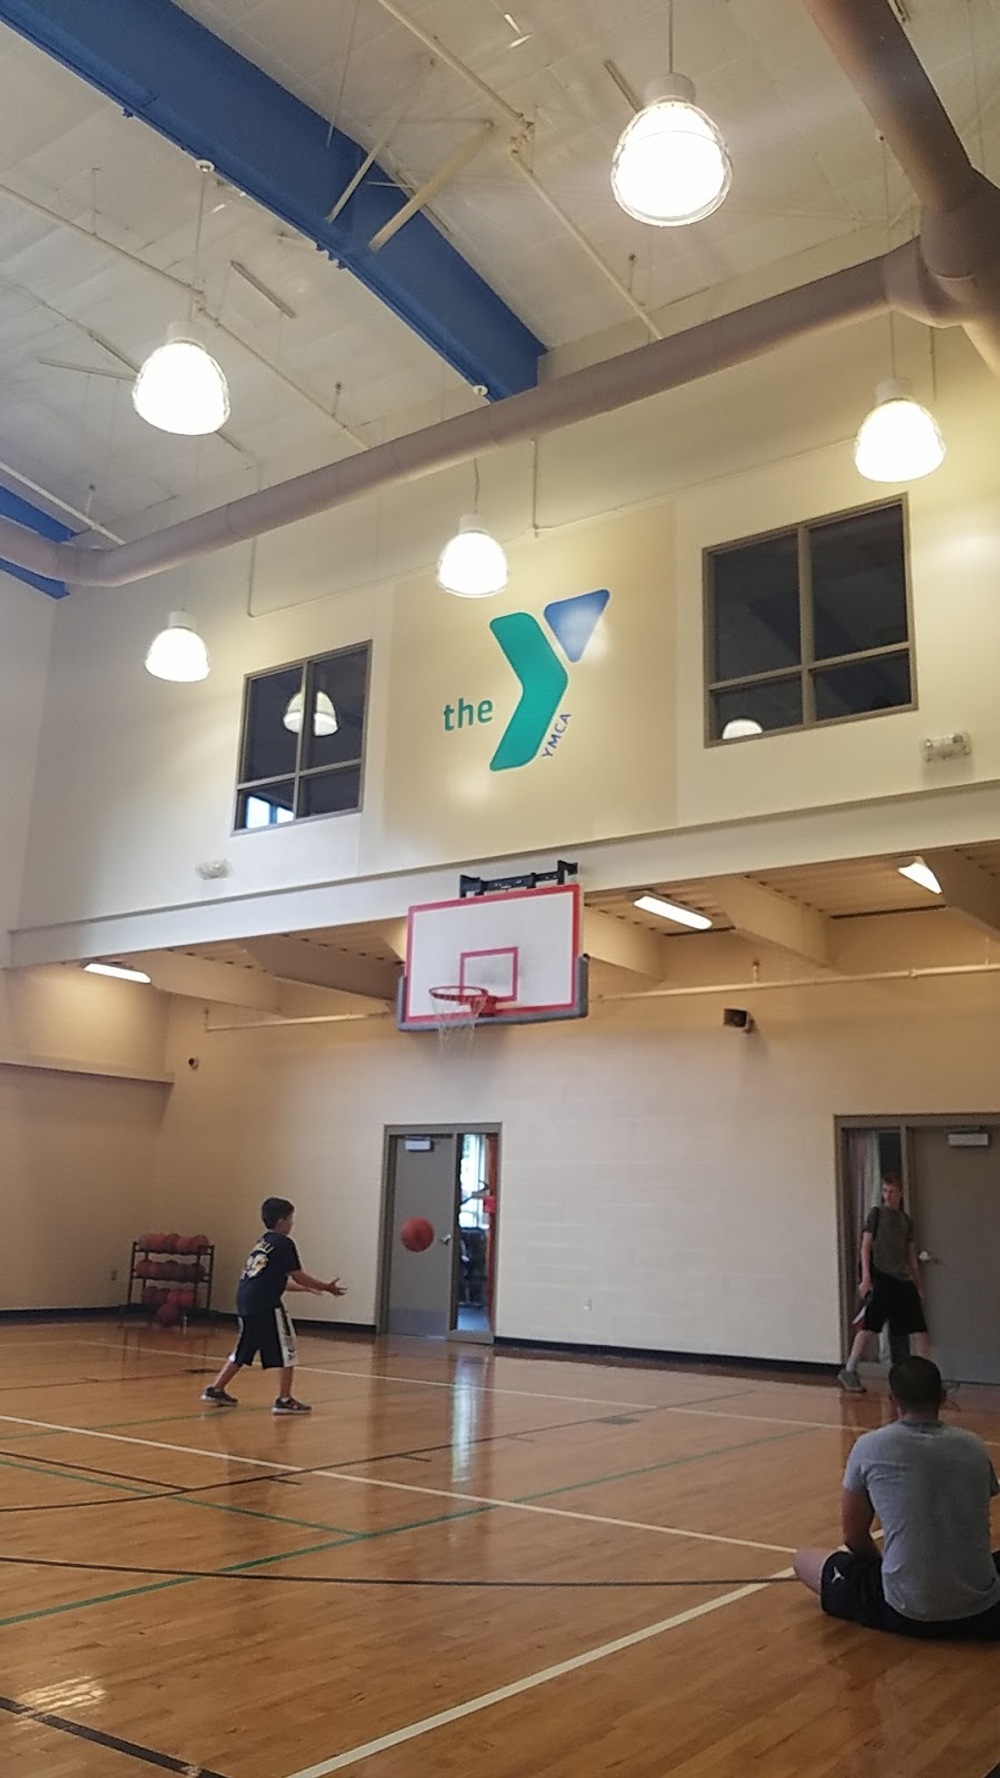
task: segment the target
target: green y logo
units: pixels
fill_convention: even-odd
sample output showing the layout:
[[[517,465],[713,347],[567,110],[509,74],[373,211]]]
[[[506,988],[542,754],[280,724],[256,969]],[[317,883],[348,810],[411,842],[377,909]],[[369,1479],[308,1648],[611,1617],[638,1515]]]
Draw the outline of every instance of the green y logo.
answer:
[[[567,671],[534,617],[521,611],[492,620],[489,627],[521,686],[521,696],[490,763],[490,770],[496,772],[521,767],[531,762],[542,747],[570,680]],[[607,588],[548,604],[542,614],[570,662],[575,663],[583,656],[611,595]]]

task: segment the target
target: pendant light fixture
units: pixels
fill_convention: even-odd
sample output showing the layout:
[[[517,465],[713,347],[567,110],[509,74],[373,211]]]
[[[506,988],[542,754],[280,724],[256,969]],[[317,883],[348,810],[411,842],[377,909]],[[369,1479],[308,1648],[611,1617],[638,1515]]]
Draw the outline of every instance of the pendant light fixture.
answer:
[[[930,474],[940,466],[946,454],[944,439],[932,413],[914,398],[909,380],[898,376],[895,316],[891,307],[888,316],[890,352],[890,376],[875,387],[876,402],[859,427],[854,446],[854,463],[860,474],[869,480],[881,483],[908,483]],[[882,172],[887,251],[892,247],[886,144],[882,138]]]
[[[908,380],[894,376],[876,385],[876,404],[862,423],[854,444],[854,462],[860,474],[872,481],[897,483],[910,482],[931,473],[940,466],[947,452],[940,429],[931,412],[915,400]]]
[[[214,170],[208,161],[197,162],[201,180],[190,297],[186,323],[169,327],[166,342],[150,353],[141,366],[132,389],[133,406],[141,418],[158,429],[175,435],[202,436],[218,431],[230,416],[230,401],[227,381],[221,368],[200,339],[194,313],[200,300],[198,280],[207,176]]]
[[[749,738],[761,735],[763,731],[762,725],[753,718],[738,717],[729,720],[722,729],[721,740],[726,741]]]
[[[506,587],[508,580],[508,565],[504,550],[478,517],[479,477],[478,463],[474,460],[474,513],[461,518],[458,531],[443,548],[437,566],[437,580],[444,590],[463,598],[482,598],[494,596]]]
[[[643,108],[631,119],[618,140],[611,167],[611,187],[620,208],[637,220],[656,227],[682,227],[711,215],[723,202],[731,186],[732,167],[725,141],[712,119],[696,105],[694,82],[674,70],[674,3],[668,0],[668,76],[648,88]]]
[[[209,675],[210,663],[206,645],[184,611],[171,613],[166,629],[156,635],[145,656],[145,669],[153,676],[165,681],[177,683],[191,683],[203,680]]]
[[[319,689],[316,693],[313,720],[313,733],[316,738],[328,737],[338,732],[339,723],[335,707],[329,695]],[[283,716],[283,726],[293,734],[300,734],[303,724],[305,697],[301,688],[289,701]]]

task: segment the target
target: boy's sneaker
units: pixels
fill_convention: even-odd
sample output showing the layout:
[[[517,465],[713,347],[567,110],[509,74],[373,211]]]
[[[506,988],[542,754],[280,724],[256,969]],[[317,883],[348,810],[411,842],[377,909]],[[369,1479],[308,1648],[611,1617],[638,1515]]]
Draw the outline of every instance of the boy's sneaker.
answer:
[[[238,1405],[238,1399],[231,1395],[223,1388],[218,1388],[213,1385],[209,1385],[202,1391],[201,1401],[220,1407],[226,1407]]]
[[[312,1413],[311,1405],[305,1404],[293,1397],[279,1398],[275,1400],[272,1411],[276,1415],[298,1415]]]
[[[837,1381],[839,1385],[847,1394],[861,1394],[866,1393],[865,1387],[856,1371],[844,1367],[837,1374]]]

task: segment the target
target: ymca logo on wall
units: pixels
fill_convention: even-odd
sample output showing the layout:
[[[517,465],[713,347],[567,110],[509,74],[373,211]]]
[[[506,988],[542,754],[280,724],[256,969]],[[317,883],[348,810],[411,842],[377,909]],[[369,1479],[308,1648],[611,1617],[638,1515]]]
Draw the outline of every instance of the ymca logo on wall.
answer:
[[[522,693],[492,756],[489,770],[497,772],[518,768],[553,755],[570,722],[571,713],[563,707],[570,680],[562,655],[572,666],[583,658],[611,596],[607,589],[600,589],[547,604],[542,615],[562,653],[557,653],[538,620],[528,612],[511,613],[490,621],[490,630],[519,683]],[[458,703],[444,706],[443,721],[446,733],[493,722],[494,702],[486,698],[476,704],[461,698]]]

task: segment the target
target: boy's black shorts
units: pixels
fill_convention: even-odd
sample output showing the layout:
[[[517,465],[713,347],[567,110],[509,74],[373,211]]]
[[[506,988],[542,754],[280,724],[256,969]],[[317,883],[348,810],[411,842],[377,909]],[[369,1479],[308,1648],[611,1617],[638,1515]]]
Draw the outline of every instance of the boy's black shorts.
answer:
[[[837,1550],[826,1560],[821,1577],[821,1605],[826,1614],[866,1627],[916,1638],[960,1640],[1000,1640],[1000,1603],[969,1617],[936,1622],[905,1617],[894,1610],[885,1600],[882,1585],[882,1563],[880,1558],[856,1555],[846,1550]],[[994,1562],[1000,1573],[1000,1551],[994,1554]]]
[[[258,1354],[263,1369],[279,1369],[293,1366],[296,1359],[295,1330],[283,1304],[279,1303],[272,1309],[261,1310],[239,1318],[237,1343],[231,1356],[232,1362],[245,1366],[251,1365]]]
[[[880,1333],[888,1321],[890,1335],[904,1336],[928,1331],[920,1295],[914,1283],[873,1270],[872,1280],[873,1284],[872,1292],[866,1304],[863,1324],[866,1331]]]

